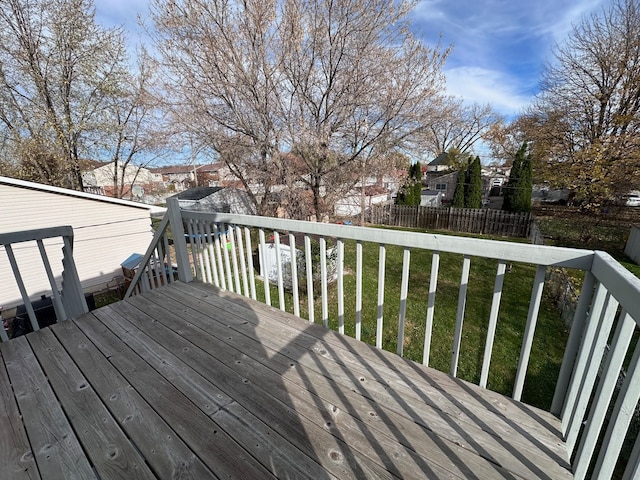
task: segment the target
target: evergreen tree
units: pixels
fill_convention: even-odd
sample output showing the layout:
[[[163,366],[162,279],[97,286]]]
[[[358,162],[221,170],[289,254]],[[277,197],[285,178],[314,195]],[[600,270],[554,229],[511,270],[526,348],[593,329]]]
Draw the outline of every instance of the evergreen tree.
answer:
[[[467,208],[481,208],[482,202],[482,190],[481,167],[480,160],[477,155],[473,161],[470,157],[470,162],[467,168],[465,176],[464,195],[464,206]]]
[[[401,191],[398,195],[396,203],[400,205],[419,205],[421,200],[422,184],[422,174],[420,162],[417,162],[409,167],[407,180]]]
[[[531,162],[531,156],[527,152],[527,145],[525,141],[518,151],[514,160],[508,182],[505,187],[503,206],[503,210],[512,211],[530,211],[532,183]]]
[[[458,171],[458,178],[454,192],[452,206],[456,208],[464,208],[465,204],[464,191],[466,172],[465,168]]]
[[[518,185],[516,190],[512,193],[511,204],[511,210],[515,212],[527,212],[531,211],[532,187],[532,166],[531,155],[527,154],[523,159],[520,166]]]

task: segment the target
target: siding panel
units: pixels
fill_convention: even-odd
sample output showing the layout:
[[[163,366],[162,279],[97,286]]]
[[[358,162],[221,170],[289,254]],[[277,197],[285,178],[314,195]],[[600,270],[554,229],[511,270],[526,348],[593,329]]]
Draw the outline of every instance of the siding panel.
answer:
[[[150,214],[147,209],[137,207],[9,185],[0,185],[0,233],[64,225],[71,225],[74,229],[74,257],[84,289],[95,289],[111,281],[121,273],[120,263],[132,253],[144,253],[152,237]],[[36,243],[15,245],[14,250],[30,295],[36,298],[42,294],[49,294],[49,288]],[[9,307],[22,303],[19,293],[12,276],[4,247],[0,247],[0,271],[2,288],[0,288],[0,305]],[[54,274],[60,282],[62,242],[53,240],[45,243]]]

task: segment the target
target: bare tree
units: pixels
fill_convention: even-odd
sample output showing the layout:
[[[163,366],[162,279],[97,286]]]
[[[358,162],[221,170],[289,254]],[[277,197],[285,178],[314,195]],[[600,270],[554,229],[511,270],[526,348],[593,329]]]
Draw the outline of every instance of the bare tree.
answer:
[[[589,16],[576,25],[566,41],[555,49],[555,61],[546,68],[543,84],[543,92],[528,117],[530,127],[528,138],[539,146],[534,151],[538,176],[556,183],[563,183],[574,190],[587,207],[598,207],[604,201],[619,193],[624,193],[640,183],[640,76],[640,6],[638,0],[615,0],[598,15]]]
[[[375,150],[379,156],[394,149],[416,147],[412,143],[423,129],[444,82],[440,70],[448,52],[428,48],[411,35],[407,18],[411,4],[386,0],[342,0],[335,2],[320,0],[252,0],[241,2],[190,0],[154,0],[152,10],[156,33],[156,46],[170,72],[169,91],[183,121],[215,150],[249,191],[261,212],[268,210],[272,194],[283,185],[302,186],[311,193],[315,217],[325,213],[332,198],[358,181],[359,175],[353,175],[366,153]],[[287,164],[296,158],[295,169]]]
[[[45,0],[0,0],[0,123],[3,134],[2,151],[13,174],[22,178],[83,190],[82,165],[85,158],[103,159],[115,161],[115,173],[143,155],[145,163],[154,157],[147,153],[157,148],[157,129],[151,139],[159,109],[149,87],[154,67],[146,56],[141,55],[138,71],[130,68],[123,35],[121,29],[105,29],[95,24],[93,0],[64,0],[57,2]],[[115,175],[114,180],[114,194],[121,197],[124,187]]]
[[[113,165],[113,196],[121,198],[128,192],[136,181],[141,168],[148,166],[169,152],[168,146],[171,138],[171,131],[166,126],[166,120],[160,93],[157,88],[158,67],[155,61],[143,50],[138,53],[137,68],[129,70],[110,95],[105,98],[105,106],[101,113],[103,117],[102,127],[96,134],[96,144],[103,146],[102,151],[96,152],[96,156],[108,160]],[[125,181],[124,171],[134,171],[133,183]]]
[[[502,122],[502,118],[488,105],[482,105],[475,103],[470,105],[466,104],[460,99],[449,97],[442,100],[441,108],[434,111],[434,115],[425,129],[426,144],[435,157],[443,152],[456,151],[466,159],[473,151],[473,147],[477,142],[486,138],[490,131]]]

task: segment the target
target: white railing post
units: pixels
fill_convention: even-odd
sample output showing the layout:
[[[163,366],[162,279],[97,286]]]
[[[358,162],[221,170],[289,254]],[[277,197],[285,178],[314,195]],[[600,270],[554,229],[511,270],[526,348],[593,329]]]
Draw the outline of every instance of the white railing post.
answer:
[[[172,232],[177,264],[178,276],[179,280],[183,282],[188,283],[193,280],[193,275],[191,269],[184,231],[183,222],[178,199],[174,198],[168,198],[167,203],[169,220]]]

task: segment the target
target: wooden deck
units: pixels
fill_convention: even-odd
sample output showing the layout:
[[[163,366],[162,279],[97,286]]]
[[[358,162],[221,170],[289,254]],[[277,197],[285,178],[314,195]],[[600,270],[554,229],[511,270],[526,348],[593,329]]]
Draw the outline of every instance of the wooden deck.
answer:
[[[209,285],[176,283],[0,345],[0,478],[25,479],[99,478],[104,479],[245,478],[250,480],[272,478],[362,478],[559,479],[572,478],[559,432],[559,421],[549,414],[408,361],[246,298],[219,291]]]

